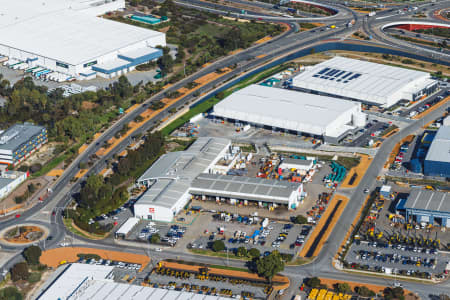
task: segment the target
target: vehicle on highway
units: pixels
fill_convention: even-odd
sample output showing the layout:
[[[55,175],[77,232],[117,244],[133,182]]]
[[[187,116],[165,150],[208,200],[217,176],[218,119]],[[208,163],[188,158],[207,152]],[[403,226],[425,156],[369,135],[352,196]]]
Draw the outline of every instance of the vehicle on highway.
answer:
[[[364,191],[365,194],[369,193],[370,190],[367,188],[365,188]]]

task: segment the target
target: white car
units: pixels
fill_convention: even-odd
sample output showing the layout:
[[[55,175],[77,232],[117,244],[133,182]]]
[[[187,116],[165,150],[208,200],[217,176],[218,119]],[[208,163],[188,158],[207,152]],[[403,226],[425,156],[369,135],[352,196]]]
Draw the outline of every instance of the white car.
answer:
[[[160,248],[156,248],[155,251],[158,252],[162,252],[162,249]]]
[[[69,245],[69,243],[65,242],[64,242],[60,243],[61,248],[62,247],[65,247]]]

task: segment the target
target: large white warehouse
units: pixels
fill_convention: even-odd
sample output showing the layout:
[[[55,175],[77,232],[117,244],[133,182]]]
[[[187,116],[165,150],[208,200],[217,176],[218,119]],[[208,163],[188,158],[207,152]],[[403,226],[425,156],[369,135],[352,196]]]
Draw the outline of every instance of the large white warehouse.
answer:
[[[234,93],[215,105],[213,115],[221,118],[243,122],[258,126],[263,126],[290,131],[297,134],[306,134],[323,137],[325,141],[335,143],[339,141],[352,131],[358,127],[365,126],[366,116],[361,110],[361,104],[356,102],[284,89],[268,87],[260,85],[251,85]]]
[[[358,60],[341,57],[336,57],[321,63],[320,63],[293,78],[293,87],[300,90],[310,92],[317,92],[321,94],[341,97],[347,99],[354,100],[385,107],[389,107],[401,100],[415,101],[426,95],[429,95],[438,89],[438,83],[430,77],[429,73]]]
[[[59,78],[67,79],[72,77],[80,80],[93,78],[97,75],[109,78],[131,71],[138,65],[156,59],[162,55],[162,51],[154,46],[166,46],[165,33],[146,29],[105,19],[97,16],[106,12],[125,8],[125,0],[40,0],[18,1],[0,0],[2,7],[2,12],[0,16],[0,54],[9,58],[7,64],[28,63],[27,68],[40,67],[40,74],[49,76],[53,73]]]

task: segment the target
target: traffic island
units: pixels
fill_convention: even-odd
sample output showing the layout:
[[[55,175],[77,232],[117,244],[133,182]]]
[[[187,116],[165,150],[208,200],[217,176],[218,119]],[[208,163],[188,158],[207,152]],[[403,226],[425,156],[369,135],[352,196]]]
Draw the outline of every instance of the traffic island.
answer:
[[[40,260],[41,263],[50,267],[55,268],[62,264],[76,262],[80,259],[80,255],[84,254],[97,255],[104,260],[108,260],[125,262],[129,263],[140,264],[141,268],[139,272],[143,270],[147,266],[150,261],[149,256],[131,253],[92,248],[76,247],[61,247],[43,251]]]

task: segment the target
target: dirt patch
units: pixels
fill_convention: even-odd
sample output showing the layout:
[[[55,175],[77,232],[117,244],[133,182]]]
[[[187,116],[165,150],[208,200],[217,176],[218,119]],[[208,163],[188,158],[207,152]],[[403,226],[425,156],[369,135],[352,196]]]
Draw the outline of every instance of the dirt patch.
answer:
[[[223,269],[208,267],[208,273],[212,275],[218,275],[227,277],[238,278],[246,280],[254,281],[267,282],[265,278],[253,273],[235,270]],[[204,268],[204,266],[192,265],[183,264],[172,262],[163,261],[159,263],[162,265],[160,266],[171,269],[188,271],[193,272],[200,272],[200,269]],[[290,283],[288,278],[284,276],[280,275],[275,275],[272,280],[272,283],[275,283],[278,289],[284,289],[288,288]]]
[[[45,188],[50,181],[44,177],[40,177],[35,179],[28,179],[25,181],[6,197],[2,200],[0,200],[1,205],[0,214],[3,214],[15,210],[19,209],[27,204],[25,203],[18,204],[14,201],[15,197],[24,195],[27,191],[28,185],[33,184],[36,188],[36,192],[30,197],[27,199],[31,199],[36,196],[43,195],[47,192]]]
[[[56,146],[61,143],[52,142],[43,145],[35,152],[31,155],[23,162],[19,165],[30,166],[34,164],[37,163],[44,165],[54,157],[54,151],[56,147]]]
[[[81,108],[85,110],[90,110],[95,108],[99,106],[97,105],[99,104],[88,101],[83,101],[81,105]]]
[[[21,226],[15,227],[10,229],[4,233],[2,238],[9,243],[18,244],[24,244],[33,242],[38,240],[43,237],[44,233],[43,229],[37,226],[33,226]]]
[[[150,259],[148,256],[126,252],[112,251],[100,249],[79,247],[74,248],[70,247],[62,247],[43,251],[40,260],[41,263],[53,268],[57,267],[63,262],[69,263],[78,261],[79,257],[78,258],[77,254],[94,254],[99,255],[102,259],[126,262],[131,263],[141,264],[142,268],[138,271],[140,271],[146,267],[150,261]]]
[[[354,167],[349,171],[347,176],[341,186],[341,187],[346,188],[350,188],[358,186],[360,181],[364,175],[369,166],[372,161],[372,159],[369,155],[359,154],[360,158],[360,162],[358,166]]]
[[[166,33],[170,30],[171,26],[168,26],[158,29],[159,32]]]
[[[349,281],[342,281],[331,279],[320,277],[321,282],[329,287],[331,287],[338,283],[347,283],[354,292],[355,288],[356,287],[365,286],[376,293],[382,293],[386,286],[375,285],[373,284],[361,283]],[[407,290],[403,290],[405,291],[405,299],[417,299],[414,297],[410,298],[406,298],[408,297],[407,295],[411,293],[411,292]]]

